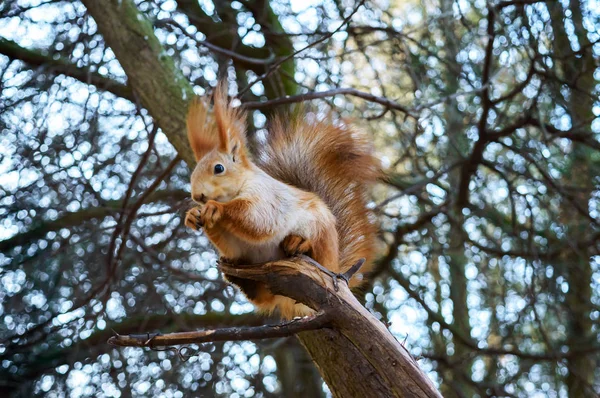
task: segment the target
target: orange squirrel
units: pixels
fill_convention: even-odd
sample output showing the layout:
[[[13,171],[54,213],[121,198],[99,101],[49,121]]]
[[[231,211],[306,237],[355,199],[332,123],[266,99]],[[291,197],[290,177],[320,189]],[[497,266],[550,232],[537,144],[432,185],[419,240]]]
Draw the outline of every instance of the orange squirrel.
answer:
[[[376,239],[376,229],[367,206],[366,188],[377,179],[379,169],[369,139],[345,124],[319,119],[313,114],[286,121],[282,116],[276,117],[271,126],[266,143],[252,161],[246,143],[246,117],[242,109],[232,107],[227,98],[227,86],[219,83],[213,95],[214,105],[211,115],[207,99],[195,100],[190,107],[187,118],[187,132],[191,147],[198,162],[191,176],[192,199],[200,205],[188,211],[185,222],[187,226],[196,230],[203,228],[205,234],[225,259],[240,264],[259,263],[281,259],[297,254],[306,254],[334,273],[342,273],[362,258],[366,259],[360,273],[367,272],[372,265]],[[229,277],[260,310],[270,312],[277,309],[284,318],[307,314],[311,310],[289,298],[272,294],[263,283]],[[358,274],[350,279],[350,288],[359,285],[363,274]]]

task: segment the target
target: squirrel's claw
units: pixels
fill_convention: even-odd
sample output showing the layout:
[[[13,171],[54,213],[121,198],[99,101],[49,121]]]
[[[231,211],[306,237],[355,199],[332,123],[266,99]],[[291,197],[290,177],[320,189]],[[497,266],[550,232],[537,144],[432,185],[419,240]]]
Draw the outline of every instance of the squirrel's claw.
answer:
[[[198,206],[191,209],[186,213],[185,224],[186,226],[195,230],[199,230],[203,228],[212,228],[221,217],[222,213],[222,205],[214,201],[208,201],[203,207]]]
[[[222,215],[222,204],[212,200],[209,200],[202,208],[200,212],[199,221],[200,219],[201,224],[207,228],[211,228],[218,222]]]
[[[195,230],[199,230],[203,227],[200,217],[200,208],[196,207],[191,209],[186,213],[186,216],[184,224],[188,227]]]

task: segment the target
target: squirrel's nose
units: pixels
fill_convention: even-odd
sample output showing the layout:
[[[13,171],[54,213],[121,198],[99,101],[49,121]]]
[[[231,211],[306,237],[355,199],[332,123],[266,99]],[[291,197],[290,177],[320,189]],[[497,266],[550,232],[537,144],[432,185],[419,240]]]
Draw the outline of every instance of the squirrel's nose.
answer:
[[[195,195],[194,194],[193,199],[195,202],[204,203],[206,202],[206,196],[203,194],[198,194],[200,195]]]

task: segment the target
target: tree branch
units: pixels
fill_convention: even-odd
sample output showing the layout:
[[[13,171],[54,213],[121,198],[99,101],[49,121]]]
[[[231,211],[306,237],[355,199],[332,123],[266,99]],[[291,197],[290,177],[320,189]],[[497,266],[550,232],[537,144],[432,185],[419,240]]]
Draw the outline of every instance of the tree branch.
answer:
[[[244,107],[249,110],[258,110],[267,109],[274,106],[284,105],[322,98],[332,97],[336,95],[348,95],[358,97],[368,101],[380,104],[387,108],[401,111],[411,116],[416,117],[410,109],[394,101],[387,98],[377,96],[351,88],[339,88],[320,92],[313,92],[292,96],[283,97],[261,102],[260,101],[246,102],[244,103]]]
[[[72,227],[94,219],[102,219],[112,214],[116,214],[123,206],[123,200],[114,200],[106,202],[101,206],[84,209],[72,212],[67,212],[55,220],[45,221],[43,220],[33,225],[31,229],[17,234],[7,239],[0,241],[0,252],[4,252],[18,246],[34,241],[45,236],[48,232],[58,230],[62,228]],[[185,199],[189,197],[189,193],[182,190],[173,191],[169,190],[163,190],[154,192],[144,198],[142,203],[147,203],[160,202],[168,200],[176,201]]]
[[[153,347],[214,341],[237,340],[278,337],[296,334],[309,353],[336,397],[357,396],[382,397],[401,396],[424,397],[440,397],[438,392],[410,354],[389,332],[386,327],[359,303],[350,291],[346,283],[337,284],[331,276],[305,257],[299,257],[262,264],[246,265],[219,264],[222,272],[227,275],[264,283],[273,294],[289,297],[314,309],[318,315],[279,325],[262,326],[251,328],[232,328],[164,335],[150,334],[127,336],[116,335],[110,339],[111,344]],[[348,274],[357,271],[360,263],[348,270]]]
[[[57,342],[48,349],[36,354],[31,354],[31,347],[27,346],[12,345],[2,354],[6,357],[20,352],[33,355],[33,360],[18,364],[24,376],[30,379],[35,379],[48,370],[64,364],[71,364],[89,357],[93,357],[94,353],[104,352],[106,348],[105,343],[113,334],[112,330],[117,330],[122,333],[139,333],[145,330],[156,330],[171,331],[183,324],[189,327],[215,327],[219,326],[230,327],[243,325],[256,326],[263,324],[267,319],[259,315],[251,313],[236,315],[212,312],[203,315],[187,314],[146,314],[139,316],[131,315],[119,322],[110,323],[104,330],[97,329],[87,338],[76,342],[68,347],[63,347]],[[59,334],[46,336],[45,341],[54,341],[53,338],[60,338]]]
[[[272,64],[273,55],[280,59],[294,53],[294,48],[290,39],[281,35],[285,33],[276,15],[271,8],[268,2],[244,2],[246,7],[250,8],[257,23],[261,26],[266,42],[264,47],[253,47],[243,44],[237,32],[237,26],[232,26],[222,22],[216,22],[204,12],[196,0],[177,0],[178,10],[185,14],[193,25],[206,36],[206,40],[201,43],[216,52],[220,49],[230,49],[232,53],[227,55],[231,58],[236,68],[250,70],[259,75],[265,72],[267,66]],[[269,98],[274,98],[280,95],[293,95],[297,90],[297,84],[293,78],[295,67],[294,59],[287,59],[281,66],[282,73],[265,81],[265,95]],[[263,58],[266,62],[255,62]],[[208,44],[213,45],[212,49]]]
[[[155,23],[158,26],[170,26],[178,28],[182,34],[193,40],[200,45],[204,46],[216,53],[222,55],[229,57],[233,60],[249,64],[250,65],[260,65],[267,66],[275,61],[275,57],[273,53],[267,58],[254,58],[234,52],[218,46],[206,40],[199,40],[193,35],[187,32],[184,26],[183,26],[173,19],[169,18],[160,20]]]
[[[88,68],[81,68],[71,63],[63,58],[56,58],[44,54],[40,51],[27,49],[10,40],[0,38],[0,53],[5,55],[11,59],[24,62],[31,66],[47,68],[49,72],[57,74],[62,74],[78,80],[85,84],[91,84],[103,90],[110,92],[115,95],[129,100],[134,102],[134,97],[130,88],[126,85],[92,71]]]
[[[266,79],[280,67],[301,53],[323,42],[331,37],[343,27],[349,23],[360,7],[364,4],[365,0],[360,0],[353,10],[342,22],[336,29],[328,33],[319,39],[294,52],[291,52],[284,57],[281,58],[275,63],[263,74],[255,79],[239,92],[239,97],[242,98],[246,92],[250,90],[255,84]]]
[[[201,331],[169,333],[164,335],[158,334],[141,334],[123,335],[117,334],[109,339],[107,343],[117,346],[154,347],[161,347],[185,344],[196,344],[208,342],[252,340],[285,337],[293,335],[300,332],[311,330],[320,329],[328,326],[330,317],[327,312],[321,311],[314,315],[302,318],[298,318],[288,322],[278,324],[249,327],[235,327],[205,330]]]

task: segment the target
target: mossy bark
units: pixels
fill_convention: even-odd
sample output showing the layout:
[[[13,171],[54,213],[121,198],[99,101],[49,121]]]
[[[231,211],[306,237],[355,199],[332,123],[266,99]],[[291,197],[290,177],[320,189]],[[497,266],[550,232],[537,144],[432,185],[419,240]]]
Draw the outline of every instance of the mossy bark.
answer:
[[[142,106],[148,110],[175,149],[191,168],[195,165],[194,157],[188,143],[186,132],[185,117],[188,104],[194,94],[191,86],[175,65],[173,59],[167,55],[154,33],[152,24],[137,8],[132,0],[113,0],[107,1],[83,0],[84,4],[94,19],[107,44],[113,51],[128,77],[128,83]]]

